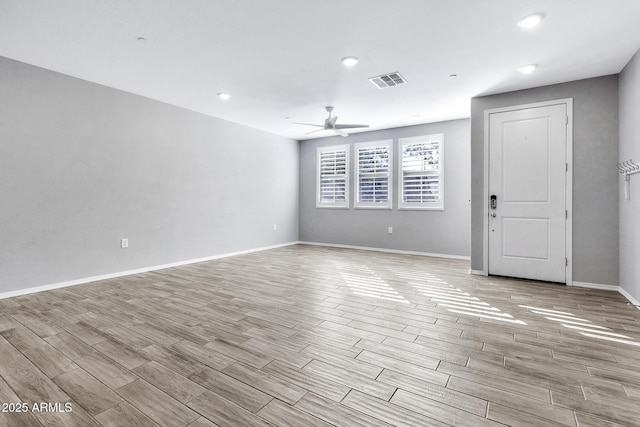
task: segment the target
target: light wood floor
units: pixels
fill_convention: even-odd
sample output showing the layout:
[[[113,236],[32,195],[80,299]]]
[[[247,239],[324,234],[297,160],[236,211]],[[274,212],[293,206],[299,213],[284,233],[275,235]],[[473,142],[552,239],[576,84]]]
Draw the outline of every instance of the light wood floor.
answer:
[[[26,402],[28,413],[0,413],[0,426],[40,425],[81,426],[215,426],[301,426],[456,425],[593,426],[640,425],[640,312],[616,293],[532,282],[468,275],[468,262],[300,245],[7,299],[0,301],[0,403]],[[41,402],[59,403],[58,412],[33,412],[32,404]],[[69,403],[73,411],[64,413],[64,403]]]

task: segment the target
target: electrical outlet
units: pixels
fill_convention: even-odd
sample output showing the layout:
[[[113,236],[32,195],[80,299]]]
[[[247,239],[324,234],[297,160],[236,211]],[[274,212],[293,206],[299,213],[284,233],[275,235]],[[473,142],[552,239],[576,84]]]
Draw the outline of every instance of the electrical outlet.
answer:
[[[392,234],[393,232],[393,227],[388,227],[388,234]]]
[[[128,248],[129,244],[128,238],[122,238],[121,241],[121,248]]]
[[[273,231],[277,231],[277,226],[275,223],[273,226]]]

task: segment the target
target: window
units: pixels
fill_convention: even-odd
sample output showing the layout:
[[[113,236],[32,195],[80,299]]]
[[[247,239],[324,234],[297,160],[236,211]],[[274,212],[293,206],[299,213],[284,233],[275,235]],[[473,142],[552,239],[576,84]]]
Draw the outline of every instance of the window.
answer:
[[[317,194],[316,207],[343,208],[349,208],[349,173],[348,169],[349,161],[349,145],[321,147],[317,148]]]
[[[444,187],[443,178],[443,134],[432,135],[399,139],[399,146],[401,173],[399,185],[399,209],[444,209],[443,194]]]
[[[362,143],[355,144],[356,196],[355,201],[355,208],[385,208],[390,209],[392,206],[391,188],[392,165],[392,140],[382,141]]]

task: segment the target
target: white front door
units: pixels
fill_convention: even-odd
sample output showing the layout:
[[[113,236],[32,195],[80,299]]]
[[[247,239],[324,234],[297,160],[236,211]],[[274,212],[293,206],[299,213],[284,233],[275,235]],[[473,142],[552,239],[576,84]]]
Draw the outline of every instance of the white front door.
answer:
[[[489,274],[566,283],[566,200],[567,160],[566,156],[567,138],[567,104],[558,104],[496,113],[489,115],[489,239]]]

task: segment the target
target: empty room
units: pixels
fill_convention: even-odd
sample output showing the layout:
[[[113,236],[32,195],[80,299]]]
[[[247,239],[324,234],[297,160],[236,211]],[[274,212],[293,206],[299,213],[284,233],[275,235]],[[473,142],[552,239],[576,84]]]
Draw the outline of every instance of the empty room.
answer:
[[[0,0],[0,426],[600,426],[640,426],[640,16],[639,0],[366,0],[54,0]]]

